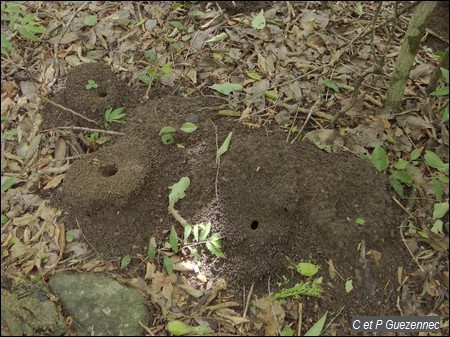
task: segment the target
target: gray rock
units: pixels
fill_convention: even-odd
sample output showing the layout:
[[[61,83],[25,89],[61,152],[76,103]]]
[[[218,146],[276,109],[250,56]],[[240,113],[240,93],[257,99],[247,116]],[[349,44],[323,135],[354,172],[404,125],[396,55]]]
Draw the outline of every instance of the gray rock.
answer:
[[[120,336],[127,335],[134,336],[143,334],[144,330],[140,325],[139,320],[143,325],[148,325],[149,319],[149,310],[145,304],[145,300],[138,290],[124,286],[109,276],[78,273],[64,273],[55,274],[49,281],[49,286],[53,293],[58,296],[62,305],[65,314],[73,317],[74,321],[74,327],[79,335],[96,335],[94,336],[115,335]]]

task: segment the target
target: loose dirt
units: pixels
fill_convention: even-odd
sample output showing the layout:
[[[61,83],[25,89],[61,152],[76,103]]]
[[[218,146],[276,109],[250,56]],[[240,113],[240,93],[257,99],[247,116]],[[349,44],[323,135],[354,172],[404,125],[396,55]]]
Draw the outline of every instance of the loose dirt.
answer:
[[[320,299],[310,298],[304,300],[304,311],[321,313],[325,310],[335,313],[342,309],[340,317],[346,321],[353,315],[379,315],[398,314],[396,307],[398,283],[396,279],[397,267],[409,265],[398,229],[403,213],[393,201],[386,176],[377,172],[367,163],[349,152],[327,153],[306,141],[294,144],[286,143],[287,133],[269,124],[260,129],[252,129],[216,113],[223,101],[212,97],[163,96],[140,104],[137,94],[118,79],[102,64],[88,64],[75,69],[68,75],[66,87],[52,98],[55,102],[83,113],[102,124],[104,111],[111,107],[125,106],[126,124],[120,125],[120,131],[126,134],[112,139],[98,150],[73,163],[61,187],[54,193],[53,202],[65,212],[65,220],[69,228],[81,228],[92,246],[105,257],[120,257],[126,254],[145,254],[150,236],[167,240],[167,231],[173,224],[182,232],[181,227],[167,211],[169,187],[186,175],[192,182],[184,197],[175,207],[189,223],[212,220],[213,230],[222,233],[226,260],[209,258],[210,277],[224,276],[231,290],[237,292],[254,284],[255,293],[259,295],[288,286],[301,279],[289,266],[288,260],[295,262],[308,261],[321,266],[318,276],[322,276],[324,293]],[[49,107],[42,110],[47,126],[94,126],[66,112],[57,113]],[[174,133],[175,144],[164,145],[158,134],[161,127],[169,125],[177,128],[189,121],[199,126],[192,134]],[[233,134],[229,149],[223,156],[218,169],[215,159],[217,149],[231,130]],[[94,79],[99,85],[97,92],[85,88],[88,79]],[[352,279],[354,290],[345,292],[345,282]],[[363,218],[366,222],[361,225],[355,223],[357,218]]]

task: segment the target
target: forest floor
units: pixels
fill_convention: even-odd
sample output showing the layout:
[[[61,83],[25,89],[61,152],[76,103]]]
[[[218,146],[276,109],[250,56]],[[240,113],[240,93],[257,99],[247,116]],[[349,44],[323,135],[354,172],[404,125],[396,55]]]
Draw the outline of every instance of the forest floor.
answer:
[[[381,114],[390,75],[413,9],[402,3],[392,45],[385,51],[393,2],[383,5],[372,42],[370,33],[377,3],[326,2],[220,2],[212,3],[129,2],[37,3],[23,5],[47,31],[38,43],[25,40],[19,35],[11,41],[15,50],[2,55],[2,272],[19,282],[22,276],[34,282],[46,282],[56,273],[65,269],[113,275],[121,282],[137,288],[155,309],[145,330],[150,335],[165,335],[168,320],[210,327],[216,334],[261,335],[288,333],[303,334],[327,312],[327,321],[320,331],[327,335],[351,334],[350,317],[358,315],[440,315],[443,335],[448,331],[448,215],[440,209],[448,207],[448,155],[448,123],[441,123],[445,99],[429,95],[425,90],[439,59],[436,53],[448,47],[448,3],[439,3],[436,11],[447,14],[433,16],[411,73],[401,110],[391,114]],[[355,105],[334,123],[333,118],[349,102],[358,76],[386,53],[384,72],[367,76]],[[168,208],[170,196],[183,176],[191,182],[177,194],[175,204]],[[107,120],[104,111],[123,107],[124,115]],[[185,122],[198,127],[187,134],[180,129]],[[307,290],[287,291],[301,282]],[[299,263],[305,263],[316,272],[300,270]],[[226,152],[216,155],[228,136]],[[200,238],[192,239],[195,228],[200,228]],[[202,227],[211,222],[209,234]],[[162,128],[175,128],[161,135]],[[97,87],[87,89],[90,80]]]

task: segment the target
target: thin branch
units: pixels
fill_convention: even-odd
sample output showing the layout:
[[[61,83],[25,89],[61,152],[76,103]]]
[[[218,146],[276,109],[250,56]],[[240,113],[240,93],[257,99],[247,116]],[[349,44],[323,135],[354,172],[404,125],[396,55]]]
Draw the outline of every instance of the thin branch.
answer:
[[[100,255],[98,252],[87,239],[85,235],[84,234],[84,233],[79,224],[78,219],[76,219],[76,222],[79,229],[84,239],[91,248],[93,249],[97,256],[101,256]]]
[[[298,132],[297,134],[291,142],[291,144],[295,143],[301,135],[304,129],[312,115],[314,111],[318,110],[322,101],[321,94],[318,90],[318,97],[316,101],[310,109],[306,119],[301,128]]]
[[[69,129],[85,131],[93,132],[97,132],[105,134],[116,135],[126,135],[126,134],[121,132],[111,131],[100,129],[94,129],[85,127],[69,126],[64,126],[60,127],[56,127],[52,129],[47,129],[39,132],[47,132],[56,129]]]
[[[218,181],[220,166],[220,156],[217,160],[217,167],[215,181],[215,190],[216,200],[218,200]],[[218,145],[218,130],[216,125],[211,119],[211,123],[213,124],[215,131],[216,152],[216,154],[219,148]]]
[[[73,110],[63,106],[45,97],[41,96],[42,97],[40,98],[54,106],[59,108],[65,111],[69,112],[74,115],[87,121],[101,127],[101,125],[96,121],[88,118],[77,112]]]

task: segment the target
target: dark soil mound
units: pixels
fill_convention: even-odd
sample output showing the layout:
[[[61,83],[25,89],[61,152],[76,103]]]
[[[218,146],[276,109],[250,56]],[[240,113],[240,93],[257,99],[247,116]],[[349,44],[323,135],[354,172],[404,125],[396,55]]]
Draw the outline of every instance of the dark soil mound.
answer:
[[[204,97],[188,98],[165,96],[128,110],[127,122],[121,130],[127,134],[72,164],[63,185],[62,193],[56,197],[57,204],[66,211],[68,226],[80,226],[90,243],[103,255],[119,257],[132,252],[144,254],[150,236],[159,236],[177,222],[167,211],[169,187],[185,175],[192,181],[185,198],[177,203],[176,207],[185,219],[192,223],[211,219],[215,231],[220,231],[224,238],[224,251],[228,258],[223,264],[211,263],[214,273],[223,274],[236,291],[255,283],[256,293],[261,294],[267,291],[269,279],[273,289],[286,278],[297,280],[287,261],[310,261],[322,267],[318,275],[323,276],[324,294],[322,298],[307,301],[307,310],[317,310],[318,304],[336,313],[343,306],[348,307],[342,317],[360,314],[395,314],[397,266],[405,265],[404,249],[398,237],[399,210],[390,197],[386,177],[376,171],[367,163],[348,153],[329,154],[306,142],[290,145],[285,142],[286,135],[283,131],[261,129],[251,130],[216,114],[217,100]],[[161,127],[169,125],[179,128],[187,120],[200,127],[192,134],[175,133],[175,144],[163,145],[158,134]],[[70,82],[74,75],[68,77],[67,88],[58,94],[65,97],[67,106],[78,106],[83,112],[82,103],[90,100],[71,95],[69,90],[82,91],[85,81]],[[220,145],[231,130],[233,134],[229,151],[222,157],[217,182],[216,141]],[[352,279],[355,290],[346,294],[345,282]],[[90,73],[91,77],[102,85],[102,75]],[[356,224],[357,217],[366,220],[363,225]],[[329,266],[331,262],[337,271],[336,278]],[[85,73],[82,67],[72,73]],[[120,92],[114,96],[123,97],[124,93]],[[90,71],[97,69],[88,64]],[[64,114],[63,123],[68,119]]]

